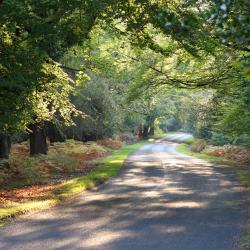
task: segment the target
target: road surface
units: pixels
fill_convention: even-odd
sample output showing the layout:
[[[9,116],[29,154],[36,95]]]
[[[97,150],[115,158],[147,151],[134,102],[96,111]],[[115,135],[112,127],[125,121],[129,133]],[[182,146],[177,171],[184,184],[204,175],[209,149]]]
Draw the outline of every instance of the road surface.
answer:
[[[86,192],[62,205],[21,218],[0,229],[0,250],[19,249],[46,250],[51,249],[60,250],[64,249],[113,250],[214,250],[227,250],[234,249],[243,230],[247,211],[247,200],[245,191],[232,169],[227,167],[213,166],[208,162],[179,154],[175,152],[176,143],[160,140],[146,145],[131,155],[122,171],[107,183],[92,191]],[[187,134],[178,134],[178,141],[187,138]]]

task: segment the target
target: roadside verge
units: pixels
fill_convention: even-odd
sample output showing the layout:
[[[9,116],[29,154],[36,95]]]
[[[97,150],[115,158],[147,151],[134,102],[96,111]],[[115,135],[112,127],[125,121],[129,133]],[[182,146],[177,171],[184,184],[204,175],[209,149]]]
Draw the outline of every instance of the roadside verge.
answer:
[[[229,165],[233,167],[240,180],[247,188],[249,195],[250,193],[250,166],[238,164],[237,162],[234,162],[226,160],[222,157],[211,156],[204,153],[198,153],[192,152],[188,145],[184,143],[182,143],[178,145],[176,149],[178,153],[186,154],[187,155],[197,158],[205,160],[210,161],[213,163],[218,164]],[[246,222],[246,230],[240,238],[238,244],[237,249],[242,250],[250,249],[250,210],[249,208],[248,214],[248,218]],[[249,197],[249,203],[250,201],[250,195]]]
[[[49,193],[43,200],[34,200],[27,202],[16,202],[6,204],[0,208],[0,226],[2,226],[12,218],[14,218],[19,215],[27,213],[32,211],[36,211],[47,208],[53,205],[55,205],[65,200],[86,190],[88,190],[106,181],[111,177],[118,173],[122,167],[129,154],[136,150],[146,143],[145,141],[123,146],[121,149],[115,151],[109,156],[101,161],[98,166],[97,169],[84,176],[71,179],[60,184],[54,191]]]

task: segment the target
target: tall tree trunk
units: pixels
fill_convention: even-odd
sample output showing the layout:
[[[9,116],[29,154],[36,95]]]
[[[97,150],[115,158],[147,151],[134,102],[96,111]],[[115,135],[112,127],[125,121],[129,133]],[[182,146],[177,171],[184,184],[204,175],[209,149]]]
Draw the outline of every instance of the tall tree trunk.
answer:
[[[155,128],[154,130],[154,125],[151,125],[149,130],[149,134],[150,136],[154,136],[154,132]]]
[[[61,128],[59,128],[54,124],[50,122],[48,122],[46,128],[47,126],[47,131],[48,137],[50,141],[50,143],[59,142],[64,142],[66,139],[64,135],[60,129]]]
[[[150,136],[154,136],[155,129],[154,122],[155,124],[155,119],[152,115],[152,117],[150,117],[149,123],[150,129],[149,130],[149,134]]]
[[[8,159],[9,157],[9,155],[11,144],[10,136],[2,133],[0,133],[0,158],[3,159]]]
[[[144,125],[143,130],[143,138],[147,139],[148,137],[149,127],[146,123],[146,125]]]
[[[139,128],[138,134],[141,139],[143,136],[143,125],[141,124]]]
[[[44,128],[41,124],[31,124],[29,127],[30,131],[31,130],[29,134],[30,136],[30,155],[43,154],[47,154],[48,147],[47,146],[45,129]]]

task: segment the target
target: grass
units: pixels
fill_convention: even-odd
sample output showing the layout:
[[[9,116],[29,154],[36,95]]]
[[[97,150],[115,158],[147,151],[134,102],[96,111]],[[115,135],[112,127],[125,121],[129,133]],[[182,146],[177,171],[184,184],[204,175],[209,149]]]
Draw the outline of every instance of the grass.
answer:
[[[163,137],[167,136],[167,133],[161,130],[162,129],[157,129],[155,132],[155,137]]]
[[[187,144],[192,144],[194,142],[194,138],[191,134],[191,136],[184,140],[183,142]]]
[[[166,136],[178,135],[178,131],[175,131],[171,132],[166,132],[165,135]]]
[[[94,171],[84,176],[76,178],[66,181],[58,186],[52,193],[48,194],[47,198],[43,200],[36,200],[28,202],[20,203],[14,203],[4,204],[4,206],[0,207],[0,226],[4,225],[10,218],[14,218],[18,215],[26,213],[31,211],[35,211],[47,208],[84,191],[92,188],[95,186],[104,182],[119,172],[128,156],[131,153],[146,143],[147,142],[140,142],[130,145],[123,146],[121,149],[115,151],[108,157],[101,161],[99,167]]]
[[[239,173],[239,176],[242,182],[245,183],[248,187],[250,192],[250,171],[246,170],[241,170],[237,173]]]
[[[26,187],[24,186],[35,184],[42,184],[57,175],[61,175],[63,173],[68,173],[76,171],[83,166],[83,163],[93,158],[100,158],[108,154],[111,150],[110,148],[95,142],[91,143],[83,143],[79,141],[71,140],[66,140],[68,141],[53,144],[49,146],[47,155],[38,155],[34,157],[30,157],[29,152],[29,148],[27,142],[17,144],[13,144],[8,163],[9,166],[4,171],[0,172],[0,189],[15,188]]]
[[[225,159],[221,157],[212,156],[202,153],[198,153],[192,152],[188,145],[187,145],[183,143],[181,144],[179,144],[177,148],[177,152],[181,153],[198,158],[210,161],[222,161]]]

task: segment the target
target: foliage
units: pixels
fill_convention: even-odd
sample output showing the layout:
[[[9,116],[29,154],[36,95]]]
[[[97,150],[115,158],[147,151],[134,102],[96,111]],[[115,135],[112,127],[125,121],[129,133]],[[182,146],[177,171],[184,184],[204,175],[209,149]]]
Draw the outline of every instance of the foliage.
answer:
[[[225,145],[227,146],[209,146],[204,150],[204,154],[205,153],[212,156],[221,156],[228,160],[229,160],[240,163],[249,163],[250,161],[250,152],[249,148],[240,146]]]
[[[198,153],[202,151],[205,147],[207,143],[205,140],[201,139],[198,139],[194,141],[191,145],[190,149],[194,152],[198,152]]]
[[[209,143],[211,143],[213,145],[218,146],[222,146],[230,143],[230,141],[224,134],[216,132],[213,132],[212,135],[211,140],[210,138]]]
[[[119,140],[105,139],[101,140],[99,140],[98,139],[97,144],[102,145],[109,148],[113,149],[117,149],[121,148],[122,144],[123,143]]]
[[[89,145],[84,144],[81,142],[70,140],[65,141],[67,142],[55,143],[49,147],[48,154],[46,155],[39,155],[35,157],[30,157],[28,153],[28,145],[24,143],[20,145],[13,145],[9,162],[3,170],[1,175],[2,179],[0,182],[1,186],[5,185],[9,186],[18,185],[22,185],[42,183],[46,182],[52,178],[64,174],[75,173],[84,170],[84,165],[90,159],[103,157],[108,153],[108,149],[100,144],[93,143]]]
[[[247,82],[245,87],[244,85],[240,90],[236,89],[234,89],[233,97],[232,95],[229,96],[229,100],[228,101],[222,108],[223,115],[221,121],[219,122],[219,126],[220,128],[225,134],[230,135],[236,140],[241,135],[250,135],[250,88],[248,83]]]
[[[71,94],[72,82],[64,72],[58,62],[60,58],[67,49],[85,39],[94,23],[96,17],[103,6],[99,5],[95,7],[96,1],[89,1],[85,2],[71,1],[71,4],[65,4],[64,1],[17,1],[13,0],[1,2],[0,17],[1,15],[0,26],[0,55],[1,53],[0,65],[1,75],[0,79],[1,101],[0,106],[1,114],[0,131],[24,130],[28,124],[34,120],[52,120],[56,118],[54,113],[59,112],[60,115],[68,124],[71,120],[70,115],[75,112],[74,106],[69,102],[68,97]]]
[[[208,155],[204,153],[202,153],[192,152],[189,146],[183,143],[184,144],[179,144],[177,148],[177,151],[180,153],[188,155],[194,157],[210,161],[215,161],[220,162],[224,160],[222,157],[220,157]]]
[[[76,1],[67,4],[63,1],[18,1],[12,0],[1,3],[0,49],[1,57],[0,66],[1,76],[0,131],[24,130],[30,122],[44,120],[66,122],[67,126],[72,123],[71,114],[79,114],[69,99],[73,91],[73,83],[71,78],[81,84],[86,81],[88,74],[92,78],[89,83],[90,87],[85,86],[82,90],[85,100],[83,111],[87,109],[92,119],[85,118],[89,128],[99,126],[94,133],[111,134],[120,129],[123,122],[133,113],[137,112],[137,108],[131,112],[125,112],[118,97],[129,91],[129,99],[140,97],[142,92],[148,92],[142,99],[148,99],[148,93],[151,92],[151,98],[156,93],[152,89],[162,85],[185,88],[204,87],[220,88],[236,82],[240,80],[240,73],[247,76],[246,71],[248,44],[248,19],[247,10],[250,4],[245,0],[236,2],[204,1],[200,4],[196,1],[167,2],[163,1],[114,1],[106,0],[101,2],[94,0],[82,2]],[[210,137],[211,133],[204,135],[203,130],[211,130],[210,125],[200,127],[200,136]],[[96,92],[97,98],[92,95],[92,102],[85,97],[90,94],[91,86],[95,86],[92,92]],[[136,123],[142,118],[146,124],[148,118],[136,116],[132,123]],[[95,111],[92,107],[88,110],[94,101],[99,104]],[[104,87],[104,95],[100,97],[102,82]],[[116,119],[113,119],[110,110],[115,111]],[[232,111],[232,115],[237,112],[236,106]],[[79,48],[84,52],[78,56]],[[87,42],[87,38],[91,38],[91,43]],[[85,122],[81,120],[81,127]],[[73,47],[78,45],[78,50]],[[79,72],[77,78],[75,72]]]
[[[112,155],[102,161],[98,169],[84,176],[76,178],[66,181],[60,185],[58,187],[53,193],[47,194],[49,195],[43,199],[45,200],[37,200],[21,203],[14,203],[6,204],[0,207],[0,225],[2,225],[8,221],[9,219],[28,212],[36,210],[40,210],[51,206],[60,202],[61,201],[71,197],[77,194],[93,187],[105,181],[109,178],[117,173],[121,168],[124,162],[128,155],[138,148],[142,146],[145,142],[138,143],[126,146],[119,150],[114,152]]]

